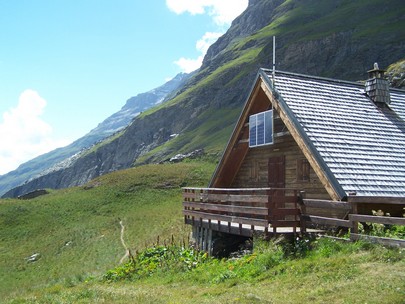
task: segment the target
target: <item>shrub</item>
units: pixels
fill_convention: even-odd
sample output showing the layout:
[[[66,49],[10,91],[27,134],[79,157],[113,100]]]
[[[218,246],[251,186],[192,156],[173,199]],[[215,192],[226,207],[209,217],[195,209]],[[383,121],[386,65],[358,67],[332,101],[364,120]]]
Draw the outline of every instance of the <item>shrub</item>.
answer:
[[[128,279],[137,279],[149,276],[157,272],[161,273],[178,272],[190,270],[196,267],[201,263],[203,263],[208,257],[206,253],[192,249],[194,248],[186,248],[174,245],[169,246],[156,246],[148,248],[138,254],[125,264],[108,271],[104,276],[103,279],[108,282],[118,281]]]

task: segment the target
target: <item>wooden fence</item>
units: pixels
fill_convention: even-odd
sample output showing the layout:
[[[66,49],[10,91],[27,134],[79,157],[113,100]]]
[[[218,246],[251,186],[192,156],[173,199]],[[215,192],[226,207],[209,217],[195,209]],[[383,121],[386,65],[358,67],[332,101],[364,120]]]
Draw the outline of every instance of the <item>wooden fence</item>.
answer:
[[[351,240],[364,239],[386,245],[405,247],[405,240],[373,237],[358,233],[358,223],[378,223],[386,225],[400,225],[405,226],[405,218],[382,216],[374,216],[357,214],[357,201],[349,202],[323,200],[303,199],[296,189],[256,188],[233,189],[229,188],[183,188],[183,211],[185,222],[194,226],[238,235],[251,236],[256,232],[276,234],[290,232],[296,233],[298,226],[301,232],[306,232],[308,223],[323,227],[343,227],[351,229]],[[325,210],[322,216],[311,211],[315,209]],[[401,203],[395,200],[395,204]],[[278,229],[283,227],[288,229]]]
[[[396,225],[405,226],[405,218],[401,217],[380,216],[369,215],[353,214],[353,209],[356,210],[355,204],[346,202],[302,199],[300,203],[301,211],[301,230],[305,231],[308,222],[314,224],[323,226],[342,227],[351,228],[350,239],[354,241],[361,239],[385,245],[394,246],[405,247],[405,240],[372,236],[370,236],[363,234],[359,234],[358,229],[358,223],[375,223],[387,225]],[[326,217],[312,215],[307,212],[307,208],[324,208],[330,210],[341,210],[345,211],[345,215],[343,219],[338,218]]]
[[[260,188],[242,189],[204,188],[183,188],[183,213],[185,218],[185,222],[194,226],[207,227],[218,231],[222,231],[235,234],[251,236],[255,232],[260,232],[269,233],[269,224],[273,234],[277,232],[277,227],[290,227],[294,233],[300,224],[298,202],[298,190],[290,189]]]

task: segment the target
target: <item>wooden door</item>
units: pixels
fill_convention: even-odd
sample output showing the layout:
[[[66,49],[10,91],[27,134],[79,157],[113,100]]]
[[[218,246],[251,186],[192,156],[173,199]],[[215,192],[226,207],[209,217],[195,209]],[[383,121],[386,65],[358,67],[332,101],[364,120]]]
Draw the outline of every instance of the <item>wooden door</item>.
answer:
[[[269,212],[273,214],[272,215],[273,225],[275,220],[284,218],[278,216],[276,210],[278,208],[284,208],[285,204],[285,190],[282,189],[285,188],[285,156],[273,157],[269,158],[268,165],[268,187],[273,188],[270,192],[270,208]]]
[[[268,165],[268,186],[271,188],[285,188],[285,156],[283,155],[284,156],[273,157],[269,158]]]

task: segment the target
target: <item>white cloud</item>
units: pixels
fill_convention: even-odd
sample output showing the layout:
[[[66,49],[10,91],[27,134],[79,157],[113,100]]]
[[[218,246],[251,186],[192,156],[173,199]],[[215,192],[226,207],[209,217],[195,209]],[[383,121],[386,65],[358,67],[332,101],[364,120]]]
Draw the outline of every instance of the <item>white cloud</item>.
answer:
[[[199,56],[197,59],[193,59],[187,58],[182,57],[174,62],[176,65],[180,67],[181,71],[185,73],[189,73],[197,69],[201,66],[203,60],[203,56]]]
[[[203,54],[205,54],[210,46],[221,36],[222,36],[223,33],[219,32],[208,32],[204,34],[204,35],[201,39],[197,41],[196,45],[196,49],[202,53]]]
[[[12,170],[16,169],[18,165],[31,159],[54,149],[68,144],[69,142],[65,140],[55,140],[51,137],[52,133],[52,127],[40,118],[47,103],[36,91],[30,90],[26,90],[21,93],[17,107],[11,109],[3,114],[3,119],[0,123],[0,138],[1,142],[0,149],[0,174],[4,174]]]
[[[183,57],[174,62],[179,66],[183,72],[188,73],[197,69],[201,66],[204,57],[210,45],[214,43],[225,31],[232,21],[246,9],[248,5],[248,0],[166,0],[167,7],[176,14],[189,13],[193,15],[200,14],[207,14],[212,17],[213,21],[218,27],[218,32],[207,32],[196,44],[196,48],[201,54],[195,59],[185,58]]]
[[[196,45],[196,49],[202,54],[196,59],[185,58],[183,57],[176,61],[175,60],[175,64],[179,66],[183,72],[188,73],[189,73],[197,69],[201,66],[204,56],[206,53],[211,44],[215,42],[222,34],[223,33],[216,32],[218,33],[212,32],[208,32],[204,34],[204,35],[201,39],[197,41]]]
[[[193,15],[207,13],[212,17],[214,22],[218,25],[228,25],[239,15],[245,10],[248,4],[248,0],[166,0],[166,4],[168,8],[177,14],[181,14],[187,12]]]

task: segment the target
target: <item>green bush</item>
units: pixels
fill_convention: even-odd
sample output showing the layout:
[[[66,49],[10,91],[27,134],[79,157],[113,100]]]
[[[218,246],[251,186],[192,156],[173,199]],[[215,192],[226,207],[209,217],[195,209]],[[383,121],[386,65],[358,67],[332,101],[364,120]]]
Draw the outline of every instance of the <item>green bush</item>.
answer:
[[[175,245],[168,246],[156,246],[146,249],[130,259],[130,261],[123,265],[110,270],[104,275],[103,279],[108,282],[130,279],[138,279],[152,275],[155,273],[163,273],[184,272],[194,268],[208,259],[208,255],[203,252],[194,250],[193,248],[186,248]]]

